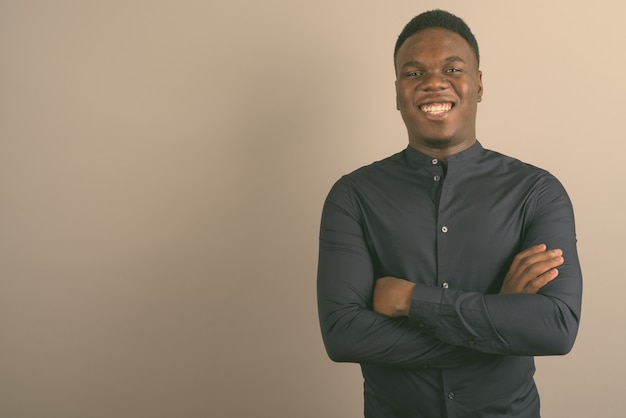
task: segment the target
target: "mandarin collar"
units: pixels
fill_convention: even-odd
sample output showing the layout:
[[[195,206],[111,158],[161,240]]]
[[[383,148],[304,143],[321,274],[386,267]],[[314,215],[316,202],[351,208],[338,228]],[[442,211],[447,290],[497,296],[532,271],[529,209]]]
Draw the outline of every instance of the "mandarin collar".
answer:
[[[405,151],[405,154],[407,159],[411,165],[416,165],[420,166],[425,165],[433,165],[434,158],[419,151],[409,145],[408,145]],[[482,154],[483,148],[478,139],[470,148],[448,157],[448,163],[452,161],[461,161],[474,159]]]

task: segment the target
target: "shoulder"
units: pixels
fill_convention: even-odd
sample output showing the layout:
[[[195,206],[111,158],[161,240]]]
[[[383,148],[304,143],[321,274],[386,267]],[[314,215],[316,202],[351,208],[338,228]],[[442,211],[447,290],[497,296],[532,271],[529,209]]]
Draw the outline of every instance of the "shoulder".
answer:
[[[549,196],[555,197],[559,196],[567,198],[567,193],[561,182],[549,171],[518,159],[492,150],[485,149],[482,157],[491,162],[500,175],[516,177],[518,181],[527,183],[537,198],[545,198]]]
[[[402,151],[390,156],[361,167],[343,175],[335,182],[327,196],[327,203],[332,202],[345,206],[355,204],[359,196],[372,194],[379,190],[384,189],[397,176],[399,172],[403,171],[402,167],[406,167],[406,159]]]
[[[496,164],[504,169],[530,174],[535,174],[540,176],[545,175],[549,175],[548,171],[531,164],[522,161],[514,157],[503,154],[499,152],[488,149],[483,149],[483,158],[496,163]]]
[[[406,159],[403,151],[401,151],[385,158],[371,163],[354,170],[342,176],[335,184],[345,187],[357,187],[363,184],[370,184],[374,182],[382,180],[393,174],[406,165]]]
[[[404,151],[401,151],[385,158],[359,168],[343,176],[357,179],[361,177],[375,176],[390,170],[397,170],[399,166],[405,165],[406,160]]]
[[[526,162],[520,160],[514,157],[510,156],[488,149],[484,149],[482,156],[485,162],[504,175],[506,173],[530,179],[533,179],[538,182],[558,182],[557,178],[547,170]]]

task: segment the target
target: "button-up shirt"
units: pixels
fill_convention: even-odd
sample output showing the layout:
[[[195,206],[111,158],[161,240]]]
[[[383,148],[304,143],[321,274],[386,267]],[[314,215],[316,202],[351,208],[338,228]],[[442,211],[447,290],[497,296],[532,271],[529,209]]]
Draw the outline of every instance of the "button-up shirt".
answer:
[[[546,171],[486,149],[477,141],[471,148],[447,158],[447,165],[410,147],[401,152],[342,177],[332,188],[323,207],[318,273],[318,303],[322,335],[329,356],[335,361],[360,363],[364,379],[365,416],[373,418],[420,417],[539,417],[539,399],[533,378],[535,355],[565,354],[571,349],[578,330],[581,305],[582,281],[576,246],[573,210],[569,197],[557,179]],[[564,264],[558,268],[558,276],[535,294],[497,294],[516,253],[540,243],[563,250]],[[398,277],[416,283],[408,317],[390,318],[372,311],[372,295],[375,279],[386,276]]]

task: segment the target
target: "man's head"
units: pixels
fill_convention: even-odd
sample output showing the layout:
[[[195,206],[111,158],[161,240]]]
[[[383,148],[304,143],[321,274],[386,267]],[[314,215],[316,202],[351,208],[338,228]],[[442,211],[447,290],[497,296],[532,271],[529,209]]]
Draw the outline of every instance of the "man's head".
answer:
[[[475,55],[477,64],[480,64],[479,48],[475,37],[466,23],[460,18],[448,12],[441,10],[432,10],[420,14],[412,19],[403,29],[396,42],[394,52],[394,63],[399,49],[407,39],[420,30],[437,27],[446,29],[456,33],[466,40],[472,49]]]
[[[478,48],[474,36],[462,20],[446,12],[440,11],[432,11],[419,15],[407,25],[397,41],[395,55],[397,107],[400,111],[408,132],[410,145],[422,152],[442,158],[468,148],[476,142],[475,128],[477,104],[482,98],[482,76],[478,66]]]

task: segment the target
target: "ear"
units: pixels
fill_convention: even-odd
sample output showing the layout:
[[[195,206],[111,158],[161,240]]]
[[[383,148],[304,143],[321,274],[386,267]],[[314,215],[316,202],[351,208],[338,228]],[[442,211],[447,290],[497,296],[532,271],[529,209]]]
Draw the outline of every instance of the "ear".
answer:
[[[399,100],[398,95],[398,82],[396,79],[395,83],[396,97],[396,109],[399,110],[400,110]]]
[[[482,75],[482,71],[478,71],[478,93],[477,91],[478,100],[476,101],[481,102],[482,100],[483,92]]]

